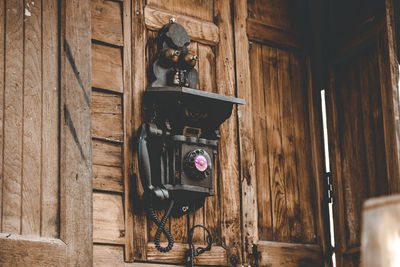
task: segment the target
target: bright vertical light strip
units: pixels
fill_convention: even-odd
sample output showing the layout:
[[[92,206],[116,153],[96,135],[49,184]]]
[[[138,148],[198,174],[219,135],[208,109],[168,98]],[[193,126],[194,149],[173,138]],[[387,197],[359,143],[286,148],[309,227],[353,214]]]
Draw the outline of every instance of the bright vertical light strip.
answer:
[[[324,144],[325,162],[325,166],[326,172],[330,172],[329,152],[328,139],[327,121],[326,110],[325,89],[321,91],[321,102],[322,112],[323,130]],[[334,249],[335,246],[334,226],[333,215],[333,203],[328,203],[330,225],[331,245]],[[336,258],[334,252],[332,256],[333,266],[336,266]]]

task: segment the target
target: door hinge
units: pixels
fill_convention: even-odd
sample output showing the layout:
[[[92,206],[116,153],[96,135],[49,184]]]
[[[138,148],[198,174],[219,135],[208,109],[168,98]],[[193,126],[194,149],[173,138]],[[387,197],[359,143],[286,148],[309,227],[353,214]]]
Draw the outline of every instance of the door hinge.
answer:
[[[332,177],[332,173],[330,172],[328,172],[324,175],[326,175],[326,179],[328,187],[328,203],[333,203],[333,188]]]
[[[250,263],[249,267],[257,267],[260,265],[258,265],[261,258],[261,254],[258,250],[258,248],[256,244],[253,244],[252,247],[252,252],[248,255],[249,259],[249,263]]]

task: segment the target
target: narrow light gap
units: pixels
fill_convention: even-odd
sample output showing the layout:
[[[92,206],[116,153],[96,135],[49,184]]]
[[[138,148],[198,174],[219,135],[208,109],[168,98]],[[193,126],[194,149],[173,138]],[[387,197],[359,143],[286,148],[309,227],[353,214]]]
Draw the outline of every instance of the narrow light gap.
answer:
[[[326,97],[325,99],[326,90],[324,89],[322,90],[321,91],[321,107],[322,113],[323,131],[324,147],[325,163],[325,167],[326,173],[330,172],[329,148],[328,141],[327,119],[326,110]],[[332,200],[332,203],[328,203],[329,215],[330,236],[330,240],[331,246],[334,250],[335,246],[335,242],[334,223],[333,202]],[[332,255],[332,262],[334,267],[336,267],[336,256],[334,252]]]

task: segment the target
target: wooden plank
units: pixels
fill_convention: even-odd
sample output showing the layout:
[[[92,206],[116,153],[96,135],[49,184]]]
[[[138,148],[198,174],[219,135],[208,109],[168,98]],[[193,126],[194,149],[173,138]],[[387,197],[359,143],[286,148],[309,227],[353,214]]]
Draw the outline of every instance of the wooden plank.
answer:
[[[237,90],[237,96],[246,100],[246,104],[238,107],[239,147],[240,151],[241,179],[241,195],[240,197],[242,209],[242,244],[246,244],[243,248],[244,263],[249,264],[249,257],[253,244],[257,244],[259,236],[258,221],[259,218],[257,209],[261,203],[257,201],[257,190],[258,182],[261,180],[258,171],[257,164],[261,159],[256,158],[256,147],[257,141],[254,139],[261,135],[255,131],[260,124],[254,123],[253,118],[259,114],[253,109],[257,104],[254,100],[253,96],[263,92],[264,88],[257,88],[259,80],[262,76],[262,69],[259,77],[251,75],[250,71],[252,64],[258,67],[257,62],[253,62],[254,58],[250,59],[249,50],[249,41],[247,37],[246,21],[248,16],[247,11],[247,1],[243,0],[234,2],[234,18],[233,22],[235,29],[235,58]],[[266,209],[259,213],[268,216],[271,214],[268,210],[268,203],[262,203],[266,205]],[[251,88],[249,88],[249,81],[251,81]],[[270,177],[263,177],[264,181]],[[256,100],[264,101],[263,98]]]
[[[263,65],[264,69],[269,64],[269,74],[264,75],[264,85],[266,88],[265,100],[268,114],[267,125],[267,134],[268,146],[270,178],[272,211],[273,229],[274,241],[280,241],[285,240],[289,233],[288,233],[286,213],[286,205],[285,200],[286,198],[283,159],[284,152],[282,146],[282,128],[281,124],[282,116],[282,98],[280,94],[284,88],[280,88],[278,75],[282,70],[282,63],[278,61],[279,57],[278,50],[276,49],[263,46],[262,50],[263,56]]]
[[[22,175],[23,111],[23,18],[24,14],[23,5],[23,1],[12,1],[7,3],[6,9],[5,60],[5,81],[4,104],[4,155],[8,155],[3,160],[3,200],[2,232],[19,234],[21,230],[21,193]]]
[[[280,30],[261,23],[257,20],[251,19],[247,19],[247,33],[249,40],[264,43],[270,44],[274,44],[283,47],[290,48],[303,49],[304,45],[302,42],[300,37],[292,33],[285,32]]]
[[[122,114],[122,103],[121,96],[116,94],[97,91],[93,91],[92,93],[91,104],[91,110],[92,114],[94,113],[115,114]]]
[[[400,230],[398,222],[400,219],[400,195],[395,195],[393,196],[369,199],[364,203],[363,210],[362,244],[361,251],[362,265],[363,267],[384,266],[397,266],[399,262],[399,257],[397,251],[400,240],[398,233]]]
[[[121,93],[123,93],[123,76],[122,53],[122,49],[113,47],[106,46],[101,44],[93,43],[92,46],[92,87],[99,88]]]
[[[398,84],[399,78],[398,63],[396,59],[396,44],[394,35],[393,2],[388,0],[385,1],[386,15],[386,26],[384,31],[379,34],[378,43],[378,64],[381,93],[381,98],[383,110],[383,120],[385,147],[387,163],[389,194],[398,193],[400,192],[400,148],[400,132],[397,118],[400,118],[399,101],[399,91]]]
[[[213,23],[196,19],[194,18],[164,11],[148,6],[146,6],[144,10],[145,22],[146,27],[151,30],[158,30],[162,28],[165,24],[169,23],[170,18],[174,17],[177,23],[181,24],[186,29],[190,39],[197,41],[201,43],[213,45],[217,45],[220,40],[219,34],[219,30],[218,26]]]
[[[175,265],[169,265],[171,264],[166,265],[157,263],[158,264],[135,262],[137,263],[128,263],[124,262],[123,253],[123,246],[116,246],[95,244],[93,247],[94,255],[94,266],[102,266],[125,267],[162,267],[166,267],[177,266]]]
[[[122,169],[118,167],[114,167],[104,166],[94,164],[92,169],[93,187],[94,190],[100,190],[116,192],[124,192],[124,182],[122,176]]]
[[[42,128],[42,77],[41,46],[42,31],[41,33],[42,14],[41,5],[25,5],[25,11],[24,24],[25,28],[24,33],[24,81],[23,126],[23,154],[22,209],[21,234],[26,235],[40,235],[41,203],[41,154],[42,150],[41,143],[42,138],[41,134]]]
[[[66,259],[66,251],[67,245],[58,239],[31,237],[27,238],[23,236],[4,233],[0,233],[0,266],[61,266],[65,265]]]
[[[122,4],[118,2],[103,0],[91,0],[91,19],[92,39],[120,46],[124,45],[122,10]]]
[[[213,20],[213,0],[205,0],[201,1],[193,0],[187,0],[183,3],[179,0],[150,0],[146,3],[150,6],[176,14],[180,14],[212,22]],[[195,10],[197,12],[192,12]]]
[[[252,190],[256,192],[257,206],[253,212],[252,216],[256,223],[250,224],[258,227],[254,229],[245,228],[246,234],[250,237],[258,232],[258,236],[253,236],[256,244],[259,237],[260,240],[272,240],[273,236],[271,204],[271,196],[268,158],[267,129],[267,122],[265,100],[265,91],[269,89],[264,88],[263,77],[263,73],[270,73],[269,69],[270,65],[263,67],[262,45],[254,43],[250,45],[251,79],[252,83],[251,87],[253,116],[253,125],[254,137],[255,160],[256,176],[256,184]],[[248,189],[242,198],[242,202],[246,198],[246,203],[242,205],[250,206],[252,201]],[[249,254],[252,252],[249,246],[247,253]]]
[[[143,0],[133,1],[132,8],[132,30],[135,34],[132,35],[132,89],[133,123],[132,127],[133,131],[133,138],[137,138],[136,132],[142,121],[142,95],[146,87],[146,52],[147,33],[144,21],[145,20],[144,13],[145,1]],[[143,205],[140,201],[143,191],[140,180],[137,162],[137,152],[134,147],[132,152],[133,158],[132,158],[134,174],[133,185],[134,191],[132,191],[133,211],[134,216],[133,221],[134,259],[136,260],[147,260],[147,245],[148,241],[147,228],[147,220],[143,209]]]
[[[293,119],[293,113],[292,92],[291,78],[289,57],[289,53],[282,50],[278,50],[278,83],[280,100],[282,104],[281,109],[281,127],[283,158],[283,184],[285,193],[286,209],[286,214],[282,214],[285,218],[282,222],[282,227],[287,229],[283,230],[287,236],[282,235],[283,239],[279,241],[299,241],[300,227],[298,222],[299,212],[299,200],[298,183],[296,166],[295,151],[296,141],[294,138],[293,128],[295,123]]]
[[[232,203],[240,203],[239,186],[239,170],[238,153],[236,115],[236,107],[232,112],[232,116],[221,125],[220,130],[221,138],[219,148],[220,183],[221,207],[221,230],[222,246],[227,249],[226,253],[228,261],[228,265],[237,265],[242,262],[241,255],[242,248],[238,239],[241,234],[240,219],[240,205],[232,205]],[[235,96],[235,73],[233,64],[234,60],[234,42],[230,1],[226,0],[216,2],[214,8],[215,16],[218,17],[219,37],[220,42],[216,49],[216,69],[217,91],[218,93],[230,96]]]
[[[323,259],[322,255],[322,251],[318,245],[314,245],[294,244],[289,243],[271,242],[263,241],[258,243],[258,251],[261,251],[259,266],[267,266],[276,267],[283,266],[287,267],[314,266],[322,266]]]
[[[92,140],[93,160],[93,164],[95,165],[110,166],[117,167],[121,167],[122,155],[122,149],[120,144],[115,144],[103,141],[97,140]]]
[[[147,257],[148,261],[155,261],[165,263],[178,263],[176,262],[183,263],[184,261],[184,254],[188,248],[188,244],[175,243],[173,249],[167,253],[162,253],[158,251],[153,243],[148,243],[148,252]],[[229,265],[227,262],[227,257],[225,248],[218,246],[213,246],[211,250],[196,257],[195,260],[195,264],[198,265],[224,266]],[[166,246],[166,243],[161,243],[162,246]]]
[[[122,114],[118,114],[100,113],[101,112],[96,113],[92,112],[92,118],[91,116],[92,126],[92,137],[108,141],[112,141],[123,142],[123,121]]]
[[[91,132],[90,119],[91,80],[91,49],[90,16],[90,0],[81,1],[61,1],[60,11],[60,39],[60,61],[61,109],[60,138],[60,237],[67,245],[66,266],[92,266],[93,262],[92,231],[92,172]]]
[[[41,222],[41,236],[48,237],[57,238],[59,234],[59,228],[58,223],[59,219],[59,159],[58,155],[59,149],[59,131],[58,129],[60,112],[59,105],[58,63],[58,30],[57,26],[58,18],[58,3],[55,1],[46,1],[42,3],[43,20],[42,65],[43,84],[42,127],[42,185]]]
[[[1,176],[0,183],[0,233],[2,228],[3,208],[3,199],[2,195],[3,191],[3,182],[4,178],[3,165],[4,155],[3,151],[4,137],[4,113],[5,103],[4,99],[5,85],[4,81],[5,71],[5,62],[4,58],[6,53],[0,53],[0,102],[2,105],[0,108],[0,172]],[[4,40],[5,32],[5,3],[4,1],[0,3],[0,51],[5,51],[5,38]]]
[[[293,131],[295,143],[295,155],[294,162],[297,166],[296,169],[297,183],[296,187],[298,191],[298,202],[295,201],[298,212],[293,226],[291,224],[291,231],[292,241],[304,243],[318,243],[316,228],[317,215],[316,208],[316,184],[314,181],[317,179],[312,170],[312,162],[308,159],[312,158],[312,144],[310,138],[310,132],[315,131],[315,128],[309,128],[308,101],[308,86],[306,83],[307,67],[305,58],[294,53],[290,53],[290,71],[292,92],[293,116]]]
[[[112,194],[96,192],[93,195],[93,241],[98,243],[121,244],[125,244],[124,212],[123,207],[123,200],[121,195],[117,194]]]

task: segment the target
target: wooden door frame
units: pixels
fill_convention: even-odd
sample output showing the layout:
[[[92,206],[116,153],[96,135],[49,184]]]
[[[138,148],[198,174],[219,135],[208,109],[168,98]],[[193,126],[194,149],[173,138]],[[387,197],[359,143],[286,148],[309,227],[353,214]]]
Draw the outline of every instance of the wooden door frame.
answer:
[[[71,266],[92,266],[93,262],[92,225],[92,169],[90,101],[91,91],[91,39],[90,16],[90,0],[70,1],[58,0],[59,11],[59,57],[60,123],[59,127],[60,133],[60,150],[59,155],[53,155],[60,157],[60,167],[59,180],[60,186],[59,199],[60,203],[59,230],[59,238],[33,238],[25,236],[0,233],[0,263],[12,263],[18,265],[35,264],[58,266],[64,265]]]

